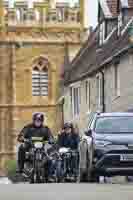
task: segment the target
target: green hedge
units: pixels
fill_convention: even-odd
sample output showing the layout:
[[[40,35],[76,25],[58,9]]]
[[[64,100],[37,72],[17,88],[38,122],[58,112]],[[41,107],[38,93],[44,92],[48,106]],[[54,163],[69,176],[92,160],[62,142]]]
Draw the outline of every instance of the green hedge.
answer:
[[[5,166],[7,173],[8,176],[14,176],[16,174],[16,170],[17,166],[16,160],[7,160],[5,164]]]

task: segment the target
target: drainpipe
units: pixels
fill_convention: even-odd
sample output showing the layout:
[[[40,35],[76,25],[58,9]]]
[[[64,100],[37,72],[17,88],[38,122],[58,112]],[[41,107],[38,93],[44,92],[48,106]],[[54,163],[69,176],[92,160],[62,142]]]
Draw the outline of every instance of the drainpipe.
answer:
[[[65,99],[63,97],[62,104],[62,128],[64,124],[64,107]]]
[[[64,106],[65,100],[63,96],[63,98],[61,97],[63,99],[59,99],[57,103],[58,107],[59,105],[59,110],[61,111],[62,115],[62,124],[61,122],[63,128],[64,122]]]
[[[104,114],[105,110],[105,86],[104,88],[105,84],[104,73],[101,69],[100,72],[102,76],[102,111]]]

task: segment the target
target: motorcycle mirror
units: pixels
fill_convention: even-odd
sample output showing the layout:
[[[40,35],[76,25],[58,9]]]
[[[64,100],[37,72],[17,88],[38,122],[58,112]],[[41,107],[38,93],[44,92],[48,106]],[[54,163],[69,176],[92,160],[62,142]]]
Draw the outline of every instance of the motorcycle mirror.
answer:
[[[50,145],[54,145],[55,143],[55,141],[49,141],[48,144]]]
[[[86,136],[92,137],[92,131],[93,130],[89,129],[84,132]]]

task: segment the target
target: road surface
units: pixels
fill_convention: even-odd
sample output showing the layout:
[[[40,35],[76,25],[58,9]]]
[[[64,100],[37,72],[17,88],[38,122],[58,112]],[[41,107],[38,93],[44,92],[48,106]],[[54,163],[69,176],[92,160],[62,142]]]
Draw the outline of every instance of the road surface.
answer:
[[[67,184],[50,184],[30,185],[26,184],[10,185],[1,185],[0,188],[0,199],[3,200],[133,200],[133,185],[129,185],[123,184],[122,185],[116,184],[86,184],[69,184],[65,183]]]

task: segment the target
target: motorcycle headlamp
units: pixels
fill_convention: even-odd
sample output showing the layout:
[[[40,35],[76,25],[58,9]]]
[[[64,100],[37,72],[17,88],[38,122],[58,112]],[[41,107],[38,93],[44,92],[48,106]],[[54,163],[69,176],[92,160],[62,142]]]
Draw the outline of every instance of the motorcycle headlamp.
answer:
[[[43,147],[43,143],[41,142],[37,142],[33,145],[35,145],[35,148],[42,148]]]

